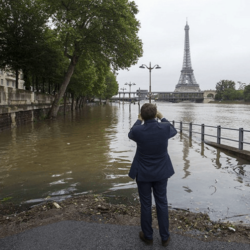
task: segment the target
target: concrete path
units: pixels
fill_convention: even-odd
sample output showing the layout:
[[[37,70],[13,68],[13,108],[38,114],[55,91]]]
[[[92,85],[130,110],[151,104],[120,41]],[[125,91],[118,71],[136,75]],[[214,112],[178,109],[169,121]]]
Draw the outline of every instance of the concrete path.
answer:
[[[154,242],[153,246],[147,246],[139,239],[138,234],[141,228],[133,226],[124,226],[105,224],[88,223],[83,221],[63,221],[35,228],[26,231],[20,234],[0,239],[0,250],[43,250],[47,249],[56,250],[100,249],[111,250],[136,249],[157,249],[180,250],[216,250],[220,249],[229,250],[250,250],[250,244],[229,243],[216,241],[212,242],[204,242],[191,238],[175,234],[171,234],[172,241],[166,249],[159,244],[161,243],[159,234],[155,229]]]

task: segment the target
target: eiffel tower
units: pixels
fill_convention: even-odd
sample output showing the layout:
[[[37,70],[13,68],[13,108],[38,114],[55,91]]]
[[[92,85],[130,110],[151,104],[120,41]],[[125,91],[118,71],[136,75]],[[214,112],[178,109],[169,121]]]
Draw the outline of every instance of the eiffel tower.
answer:
[[[186,25],[184,29],[185,31],[184,53],[183,64],[179,81],[175,88],[175,91],[173,92],[200,92],[200,90],[199,86],[196,81],[194,76],[192,67],[191,62],[190,50],[189,35],[189,26],[187,22],[186,21]]]

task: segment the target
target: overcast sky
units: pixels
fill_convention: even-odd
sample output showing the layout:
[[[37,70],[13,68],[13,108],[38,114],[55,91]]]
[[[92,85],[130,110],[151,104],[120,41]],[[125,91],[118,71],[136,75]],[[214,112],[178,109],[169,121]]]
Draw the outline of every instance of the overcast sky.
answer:
[[[176,85],[179,79],[183,61],[184,47],[184,43],[186,18],[188,17],[191,59],[192,66],[196,80],[202,90],[214,89],[217,82],[223,79],[250,83],[250,0],[134,0],[140,10],[137,18],[141,24],[139,36],[143,43],[143,56],[139,59],[138,64],[133,66],[128,70],[120,70],[117,78],[119,85],[119,89],[125,87],[128,91],[130,87],[123,85],[127,82],[137,83],[131,87],[131,92],[139,88],[144,89],[149,89],[149,69],[138,69],[141,64],[149,65],[150,61],[153,67],[157,63],[162,68],[152,70],[152,91],[174,91]]]

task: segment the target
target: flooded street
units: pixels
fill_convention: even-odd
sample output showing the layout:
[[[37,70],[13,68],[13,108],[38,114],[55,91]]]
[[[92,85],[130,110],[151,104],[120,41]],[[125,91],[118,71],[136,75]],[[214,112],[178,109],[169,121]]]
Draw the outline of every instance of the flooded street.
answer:
[[[75,195],[90,193],[104,193],[108,195],[122,195],[134,200],[138,198],[136,183],[127,176],[137,145],[127,137],[129,129],[137,119],[138,111],[138,104],[116,104],[101,106],[88,106],[73,114],[67,114],[65,118],[61,116],[55,121],[45,121],[26,125],[0,134],[0,200],[11,196],[11,201],[17,203],[38,203],[48,199],[58,200]],[[169,205],[174,208],[190,209],[192,211],[207,212],[213,220],[221,219],[226,220],[250,222],[250,163],[240,158],[235,158],[201,142],[200,135],[194,133],[192,139],[188,137],[188,131],[183,131],[169,141],[169,151],[176,174],[168,181],[168,195]],[[170,120],[189,122],[237,129],[241,127],[250,131],[250,106],[244,105],[204,104],[186,103],[157,103],[158,109]],[[222,136],[238,139],[238,131],[222,130]],[[205,134],[216,134],[216,129],[206,128]],[[222,140],[222,143],[238,147],[237,143]],[[245,133],[244,141],[250,142],[250,133]],[[212,137],[204,137],[208,140],[215,141]],[[192,127],[200,133],[200,127]],[[250,150],[250,146],[244,145],[244,149]],[[180,124],[176,123],[177,129]]]

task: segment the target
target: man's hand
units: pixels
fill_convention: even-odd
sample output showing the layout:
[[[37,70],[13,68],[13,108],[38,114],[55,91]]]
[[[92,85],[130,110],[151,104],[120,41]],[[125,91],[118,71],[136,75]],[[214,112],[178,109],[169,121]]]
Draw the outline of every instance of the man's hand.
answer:
[[[144,121],[143,120],[141,116],[141,114],[138,115],[138,120]]]
[[[162,113],[158,111],[157,112],[157,113],[156,117],[160,119],[164,118],[163,117]]]

